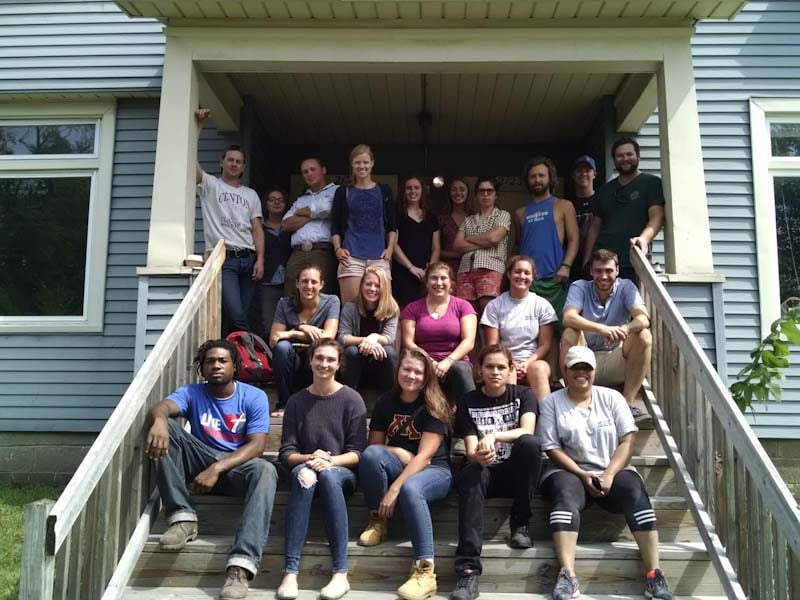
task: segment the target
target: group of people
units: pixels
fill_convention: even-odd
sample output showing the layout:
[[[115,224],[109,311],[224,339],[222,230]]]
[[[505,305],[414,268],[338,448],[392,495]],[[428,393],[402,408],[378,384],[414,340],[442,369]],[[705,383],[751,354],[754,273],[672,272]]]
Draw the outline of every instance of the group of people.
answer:
[[[402,599],[430,598],[436,591],[433,532],[428,504],[444,498],[454,483],[459,497],[458,581],[450,599],[469,600],[478,597],[485,498],[511,496],[509,545],[531,548],[528,526],[532,493],[538,489],[551,500],[550,527],[561,570],[552,595],[556,600],[580,596],[574,565],[580,511],[593,502],[624,515],[642,552],[648,597],[673,598],[658,565],[658,543],[654,514],[642,480],[630,464],[635,421],[643,416],[634,403],[650,361],[649,319],[628,260],[630,244],[645,248],[662,227],[664,202],[659,179],[638,171],[639,145],[632,139],[615,142],[611,154],[620,175],[595,193],[596,164],[590,156],[579,156],[573,168],[576,197],[569,201],[554,196],[558,176],[552,160],[542,157],[527,162],[523,172],[531,200],[512,214],[497,207],[497,180],[479,176],[474,188],[478,208],[473,210],[466,181],[456,178],[448,183],[449,213],[436,217],[430,211],[421,177],[406,178],[397,211],[391,188],[372,181],[374,157],[368,145],[357,145],[350,154],[352,184],[340,186],[327,182],[325,165],[315,157],[300,163],[307,190],[287,209],[287,194],[276,187],[267,193],[264,219],[257,193],[239,183],[245,160],[242,150],[231,146],[222,153],[220,178],[196,169],[208,249],[225,239],[226,255],[222,276],[223,312],[235,329],[249,330],[249,304],[258,296],[261,331],[268,331],[278,402],[272,415],[284,417],[279,457],[292,485],[286,517],[284,576],[276,595],[285,600],[298,596],[298,574],[313,498],[320,497],[332,558],[332,576],[320,597],[333,600],[347,593],[348,496],[360,485],[370,517],[358,543],[369,547],[384,540],[397,507],[402,511],[415,556],[409,579],[397,590]],[[205,383],[182,387],[152,409],[147,442],[170,526],[161,539],[162,549],[177,550],[197,536],[197,519],[188,494],[213,491],[244,496],[242,520],[229,557],[221,598],[245,598],[265,545],[278,475],[274,466],[261,458],[269,430],[269,405],[263,391],[235,380],[240,361],[234,345],[215,339],[199,349],[195,364]],[[357,390],[371,381],[379,389],[392,389],[378,400],[367,427],[367,409]],[[450,469],[451,438],[464,439],[464,461],[455,479]],[[507,260],[512,221],[519,253]],[[565,387],[551,394],[551,382],[561,375]],[[169,417],[189,419],[191,434]],[[195,115],[200,126],[210,115],[201,108]],[[595,384],[622,385],[622,393]],[[550,460],[542,473],[542,451]]]
[[[550,501],[549,525],[560,570],[552,595],[555,600],[580,597],[575,561],[581,511],[593,503],[624,516],[639,547],[645,571],[645,596],[666,600],[673,598],[659,564],[656,518],[642,478],[630,464],[637,427],[622,395],[613,389],[594,385],[597,362],[593,350],[576,344],[565,354],[565,388],[539,399],[529,387],[511,383],[517,369],[510,351],[501,344],[484,345],[477,357],[481,386],[453,400],[439,387],[436,363],[418,347],[403,350],[391,390],[380,396],[367,426],[367,409],[359,392],[335,379],[345,360],[343,346],[333,338],[317,338],[308,349],[312,383],[289,398],[283,419],[279,466],[288,474],[290,490],[285,516],[283,578],[275,593],[279,600],[298,598],[301,555],[308,532],[312,502],[318,497],[332,559],[332,576],[319,593],[323,600],[341,599],[349,590],[348,571],[349,512],[346,499],[358,486],[363,490],[368,522],[357,543],[373,547],[386,540],[390,520],[401,511],[414,554],[409,577],[396,591],[405,600],[424,600],[437,592],[434,533],[429,505],[446,497],[454,483],[458,493],[458,544],[455,556],[457,583],[450,600],[472,600],[478,598],[486,498],[513,497],[509,519],[509,546],[522,549],[533,547],[528,529],[533,495],[538,488]],[[161,549],[177,551],[196,538],[199,528],[189,493],[215,492],[243,497],[242,518],[233,541],[220,598],[225,600],[245,598],[266,544],[278,477],[276,466],[262,458],[269,430],[268,401],[262,390],[235,380],[240,361],[233,343],[223,339],[206,342],[197,352],[194,365],[206,383],[185,385],[153,407],[145,446],[152,459],[169,526],[160,539]],[[464,460],[451,471],[451,440],[463,438]],[[192,425],[190,434],[171,417],[184,417]]]

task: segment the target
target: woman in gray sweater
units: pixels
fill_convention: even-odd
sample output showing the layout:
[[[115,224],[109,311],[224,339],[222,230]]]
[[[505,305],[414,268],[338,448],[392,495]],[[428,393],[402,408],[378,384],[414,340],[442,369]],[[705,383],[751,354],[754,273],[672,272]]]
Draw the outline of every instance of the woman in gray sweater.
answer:
[[[393,299],[390,280],[384,270],[373,266],[367,266],[360,282],[357,301],[345,303],[339,321],[338,340],[345,348],[345,364],[342,382],[357,390],[366,379],[378,389],[387,389],[392,386],[397,363],[397,357],[394,345],[397,328],[399,309],[397,302]]]
[[[311,385],[291,396],[285,409],[279,458],[291,470],[289,503],[286,512],[284,578],[277,591],[278,600],[292,600],[298,596],[298,575],[301,551],[307,536],[311,508],[314,497],[318,495],[324,518],[326,532],[332,557],[332,578],[319,594],[323,600],[333,600],[343,597],[349,590],[347,571],[348,517],[345,497],[354,491],[356,484],[355,470],[366,443],[366,408],[360,395],[352,389],[337,382],[334,377],[341,363],[343,349],[336,340],[321,338],[312,343],[309,350],[313,380]]]

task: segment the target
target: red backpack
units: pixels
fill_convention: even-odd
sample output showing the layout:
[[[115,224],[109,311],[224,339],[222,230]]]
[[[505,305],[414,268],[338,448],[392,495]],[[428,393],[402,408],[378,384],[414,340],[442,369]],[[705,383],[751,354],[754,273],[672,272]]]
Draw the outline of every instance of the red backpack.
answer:
[[[246,331],[236,331],[229,334],[226,339],[235,345],[241,360],[242,366],[237,376],[238,380],[247,383],[266,383],[271,380],[272,372],[270,361],[272,355],[271,350],[263,339],[257,335]]]

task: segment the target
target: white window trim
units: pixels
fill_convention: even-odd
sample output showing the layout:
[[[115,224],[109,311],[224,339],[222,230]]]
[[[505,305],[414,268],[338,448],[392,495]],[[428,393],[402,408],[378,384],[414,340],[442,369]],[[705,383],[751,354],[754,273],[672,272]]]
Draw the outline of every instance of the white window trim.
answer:
[[[40,123],[66,122],[97,123],[95,155],[78,155],[27,157],[5,157],[0,160],[0,176],[25,175],[57,176],[60,172],[71,175],[78,174],[92,174],[87,243],[83,314],[76,316],[0,316],[0,334],[25,333],[102,333],[105,304],[106,272],[110,216],[111,191],[116,115],[115,102],[78,102],[61,101],[52,103],[19,104],[0,104],[0,122],[22,121]]]
[[[800,98],[771,98],[767,99],[751,98],[750,105],[751,149],[752,153],[756,239],[759,292],[760,320],[762,337],[768,335],[771,324],[780,317],[780,284],[778,266],[777,234],[775,216],[774,176],[795,176],[800,174],[800,158],[773,158],[771,149],[770,124],[773,120],[792,121],[800,117]]]

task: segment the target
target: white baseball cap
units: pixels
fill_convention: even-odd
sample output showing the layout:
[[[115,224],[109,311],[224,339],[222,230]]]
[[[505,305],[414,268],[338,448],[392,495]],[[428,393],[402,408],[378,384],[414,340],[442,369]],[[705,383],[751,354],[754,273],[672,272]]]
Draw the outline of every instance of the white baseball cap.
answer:
[[[568,351],[565,358],[565,365],[568,369],[577,364],[583,363],[590,365],[594,370],[596,367],[596,361],[594,352],[586,346],[581,346],[577,345],[571,347]]]

